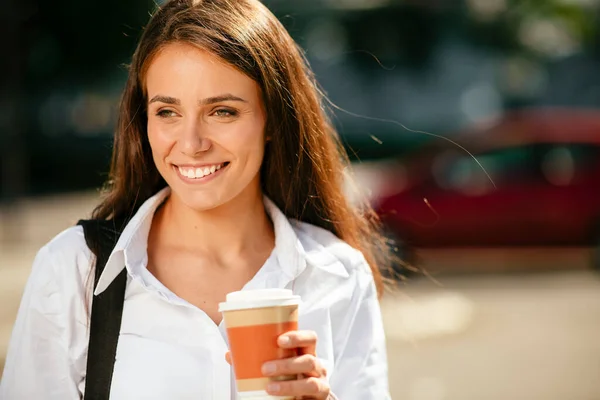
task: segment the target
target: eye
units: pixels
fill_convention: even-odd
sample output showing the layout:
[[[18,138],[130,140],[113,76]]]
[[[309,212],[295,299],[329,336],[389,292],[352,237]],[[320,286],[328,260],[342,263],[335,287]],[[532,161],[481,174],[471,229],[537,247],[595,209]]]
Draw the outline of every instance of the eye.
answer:
[[[163,118],[168,118],[177,116],[177,115],[174,111],[166,109],[162,109],[164,110],[159,110],[156,114],[158,117]]]
[[[237,116],[238,114],[235,110],[223,108],[221,108],[214,111],[213,114],[214,115],[218,117],[226,118],[233,117]]]

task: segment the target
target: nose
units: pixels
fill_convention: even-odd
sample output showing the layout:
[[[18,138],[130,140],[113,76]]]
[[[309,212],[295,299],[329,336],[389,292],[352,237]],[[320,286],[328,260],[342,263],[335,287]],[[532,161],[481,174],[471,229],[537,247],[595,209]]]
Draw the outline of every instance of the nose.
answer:
[[[201,153],[208,151],[212,146],[212,142],[202,127],[200,122],[193,122],[187,127],[180,138],[180,146],[182,153],[187,156],[194,157]]]

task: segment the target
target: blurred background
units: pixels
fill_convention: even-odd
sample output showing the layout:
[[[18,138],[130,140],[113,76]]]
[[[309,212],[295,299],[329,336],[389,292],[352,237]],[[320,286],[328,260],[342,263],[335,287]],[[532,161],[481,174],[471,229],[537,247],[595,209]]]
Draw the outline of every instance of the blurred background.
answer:
[[[600,187],[600,0],[264,0],[306,52],[319,81],[333,104],[334,119],[351,159],[356,186],[348,185],[348,196],[366,196],[381,217],[393,250],[409,264],[393,264],[395,282],[382,304],[388,342],[392,398],[408,400],[600,400]],[[22,291],[36,250],[64,228],[89,215],[99,198],[98,189],[106,177],[119,95],[126,79],[126,65],[155,2],[151,0],[56,1],[10,0],[0,15],[0,30],[3,40],[0,81],[0,371]]]

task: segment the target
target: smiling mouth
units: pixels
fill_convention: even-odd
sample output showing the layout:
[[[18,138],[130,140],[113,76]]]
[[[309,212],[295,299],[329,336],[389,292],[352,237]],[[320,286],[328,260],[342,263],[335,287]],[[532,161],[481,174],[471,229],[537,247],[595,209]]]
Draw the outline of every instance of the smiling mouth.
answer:
[[[184,167],[176,166],[176,167],[181,175],[190,179],[200,179],[209,176],[226,167],[231,163],[229,162],[223,162],[225,163],[210,165],[212,166],[198,167],[197,168],[191,167]]]

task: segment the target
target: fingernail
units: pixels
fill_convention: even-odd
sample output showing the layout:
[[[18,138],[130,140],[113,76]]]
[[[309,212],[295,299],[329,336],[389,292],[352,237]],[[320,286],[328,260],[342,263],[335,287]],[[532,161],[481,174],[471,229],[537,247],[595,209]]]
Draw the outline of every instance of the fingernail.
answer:
[[[267,390],[270,392],[279,392],[280,389],[280,385],[276,383],[270,383],[269,385],[268,383]]]
[[[266,363],[262,366],[262,370],[263,374],[270,374],[275,372],[277,368],[276,364],[272,363]]]
[[[283,346],[289,345],[291,341],[289,337],[287,336],[281,336],[279,339],[279,344]]]

